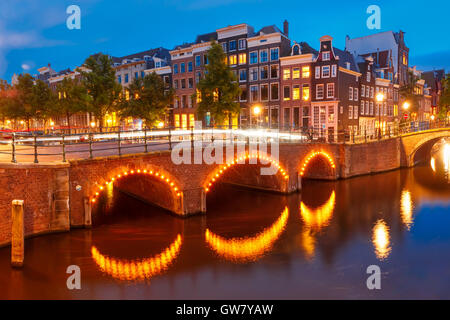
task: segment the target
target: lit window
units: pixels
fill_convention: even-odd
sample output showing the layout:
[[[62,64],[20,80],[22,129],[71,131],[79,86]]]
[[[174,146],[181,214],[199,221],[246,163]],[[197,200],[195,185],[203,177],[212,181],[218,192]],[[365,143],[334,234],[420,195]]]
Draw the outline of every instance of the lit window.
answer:
[[[247,55],[246,53],[242,53],[240,54],[239,55],[239,64],[246,64],[247,62]]]
[[[300,98],[300,89],[299,85],[294,85],[293,88],[293,93],[292,91],[293,97],[292,95],[293,100],[299,100]]]
[[[176,128],[180,128],[180,116],[179,114],[175,114],[174,117],[174,123]]]
[[[237,63],[237,57],[236,55],[233,55],[229,56],[229,64],[232,65],[236,65]]]
[[[291,76],[291,72],[289,68],[285,68],[284,70],[283,68],[283,80],[289,80]]]
[[[302,78],[309,78],[310,76],[310,67],[308,66],[304,66],[306,67],[302,67]]]
[[[291,78],[295,79],[299,79],[300,77],[300,68],[293,68],[293,77]]]
[[[192,129],[194,127],[195,123],[195,118],[194,114],[189,114],[189,125]]]
[[[310,97],[310,89],[309,85],[305,84],[304,84],[302,88],[303,92],[303,100],[305,101],[309,101]]]

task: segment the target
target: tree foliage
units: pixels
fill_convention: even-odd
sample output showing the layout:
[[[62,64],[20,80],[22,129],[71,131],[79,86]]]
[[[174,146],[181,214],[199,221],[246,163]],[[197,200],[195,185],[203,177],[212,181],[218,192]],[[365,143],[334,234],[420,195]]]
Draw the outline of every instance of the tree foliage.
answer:
[[[222,46],[216,42],[213,42],[208,52],[207,56],[209,64],[206,67],[205,77],[198,83],[199,97],[195,93],[193,97],[199,100],[197,111],[199,118],[204,119],[205,115],[209,112],[211,116],[213,125],[222,124],[227,120],[231,121],[232,116],[237,116],[240,111],[240,106],[237,101],[241,91],[238,84],[236,77],[227,63],[227,56],[224,52]]]
[[[439,116],[442,120],[448,117],[450,110],[450,74],[447,74],[445,78],[443,79],[442,80],[441,85],[442,83],[442,88],[441,95],[439,103]]]
[[[174,93],[172,89],[166,91],[164,81],[155,73],[151,73],[142,78],[138,78],[133,80],[128,89],[129,93],[129,99],[122,97],[119,110],[119,115],[122,117],[127,117],[140,118],[144,120],[148,128],[154,126],[159,122],[164,119],[167,109],[173,98]]]
[[[82,112],[87,112],[91,101],[91,97],[89,96],[86,87],[77,79],[73,79],[66,76],[57,86],[57,93],[58,97],[55,104],[57,112],[65,116],[69,130],[71,126],[70,121],[71,116],[77,113]]]
[[[116,82],[115,71],[112,66],[112,59],[108,56],[101,53],[92,55],[86,59],[83,66],[89,70],[78,70],[81,72],[83,80],[82,81],[90,97],[89,109],[96,117],[100,122],[100,128],[102,128],[104,120],[106,114],[116,111],[118,99],[122,89],[121,85]]]

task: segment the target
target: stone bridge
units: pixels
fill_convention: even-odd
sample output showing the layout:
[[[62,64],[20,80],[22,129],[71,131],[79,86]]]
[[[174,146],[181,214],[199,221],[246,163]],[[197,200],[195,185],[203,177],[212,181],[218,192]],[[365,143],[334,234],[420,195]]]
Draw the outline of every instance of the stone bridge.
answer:
[[[277,152],[270,150],[264,152],[255,148],[234,146],[231,153],[224,149],[222,154],[214,152],[209,154],[224,164],[196,164],[196,152],[188,156],[191,163],[174,164],[170,151],[162,151],[122,156],[114,156],[85,160],[76,160],[65,163],[16,164],[8,163],[0,164],[0,182],[6,190],[0,194],[0,245],[9,244],[11,237],[11,202],[15,199],[25,200],[25,232],[27,236],[43,233],[69,230],[70,228],[90,226],[92,217],[98,211],[102,194],[116,188],[135,197],[163,208],[175,214],[182,216],[206,212],[206,198],[217,183],[229,183],[242,187],[286,194],[300,191],[302,178],[324,179],[331,180],[392,170],[405,166],[411,166],[424,159],[433,144],[441,138],[450,136],[450,129],[437,129],[390,139],[361,144],[336,144],[318,143],[280,144]],[[261,175],[261,169],[276,168],[273,175]],[[200,146],[200,153],[205,154],[206,149]]]

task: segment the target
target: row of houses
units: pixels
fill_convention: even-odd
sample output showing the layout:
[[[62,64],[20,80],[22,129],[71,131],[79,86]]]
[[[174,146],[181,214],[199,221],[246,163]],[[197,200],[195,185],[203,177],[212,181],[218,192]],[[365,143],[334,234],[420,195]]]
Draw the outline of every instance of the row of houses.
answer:
[[[213,40],[220,44],[227,56],[227,62],[235,74],[242,93],[238,98],[241,108],[240,114],[232,119],[232,125],[246,127],[261,126],[275,128],[313,130],[324,135],[335,136],[340,132],[347,132],[350,136],[357,134],[374,135],[379,130],[385,133],[396,127],[402,118],[421,121],[431,120],[437,114],[440,90],[440,81],[444,76],[444,70],[424,72],[409,67],[409,49],[406,45],[403,32],[388,31],[357,38],[346,37],[344,50],[334,46],[332,37],[327,35],[320,38],[317,44],[293,41],[289,37],[289,23],[284,21],[282,30],[275,25],[266,26],[257,31],[246,23],[221,28],[209,33],[198,35],[194,42],[178,45],[172,50],[157,48],[121,57],[112,57],[117,81],[123,86],[125,95],[132,80],[153,72],[161,76],[167,89],[174,88],[175,98],[166,117],[166,125],[178,128],[189,128],[194,126],[195,121],[202,121],[206,126],[212,122],[209,114],[203,119],[198,119],[196,112],[197,101],[193,98],[200,80],[204,77],[208,60],[208,51]],[[421,79],[416,82],[416,93],[420,96],[419,109],[411,112],[402,107],[407,105],[398,90],[408,82],[411,73]],[[79,77],[78,72],[68,69],[57,73],[49,66],[39,69],[38,77],[53,87],[65,77]],[[112,114],[105,118],[105,125],[118,125],[116,114]],[[81,115],[74,125],[90,125],[89,116]],[[133,125],[141,126],[140,119],[134,119]]]

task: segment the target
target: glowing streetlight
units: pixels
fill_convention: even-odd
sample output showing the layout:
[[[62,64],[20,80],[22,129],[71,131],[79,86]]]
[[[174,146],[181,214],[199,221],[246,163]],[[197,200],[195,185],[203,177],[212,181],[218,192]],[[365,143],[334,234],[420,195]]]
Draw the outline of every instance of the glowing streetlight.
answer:
[[[262,111],[260,106],[256,105],[258,106],[254,106],[253,109],[253,113],[256,117],[257,116],[262,113],[260,112]]]
[[[157,124],[158,128],[163,128],[164,127],[164,123],[165,122],[161,121]]]
[[[93,120],[90,124],[93,129],[96,125],[96,124]]]
[[[382,103],[385,99],[385,95],[381,92],[380,92],[376,94],[376,99],[379,103],[378,111],[379,119],[378,125],[379,139],[381,139],[381,115],[383,106]]]
[[[434,115],[430,115],[432,116],[430,117],[433,122],[435,120],[435,116]]]
[[[408,110],[410,106],[410,103],[406,101],[403,103],[403,108],[404,110]]]
[[[385,97],[385,95],[381,92],[379,92],[376,96],[377,101],[380,102],[384,101]]]

